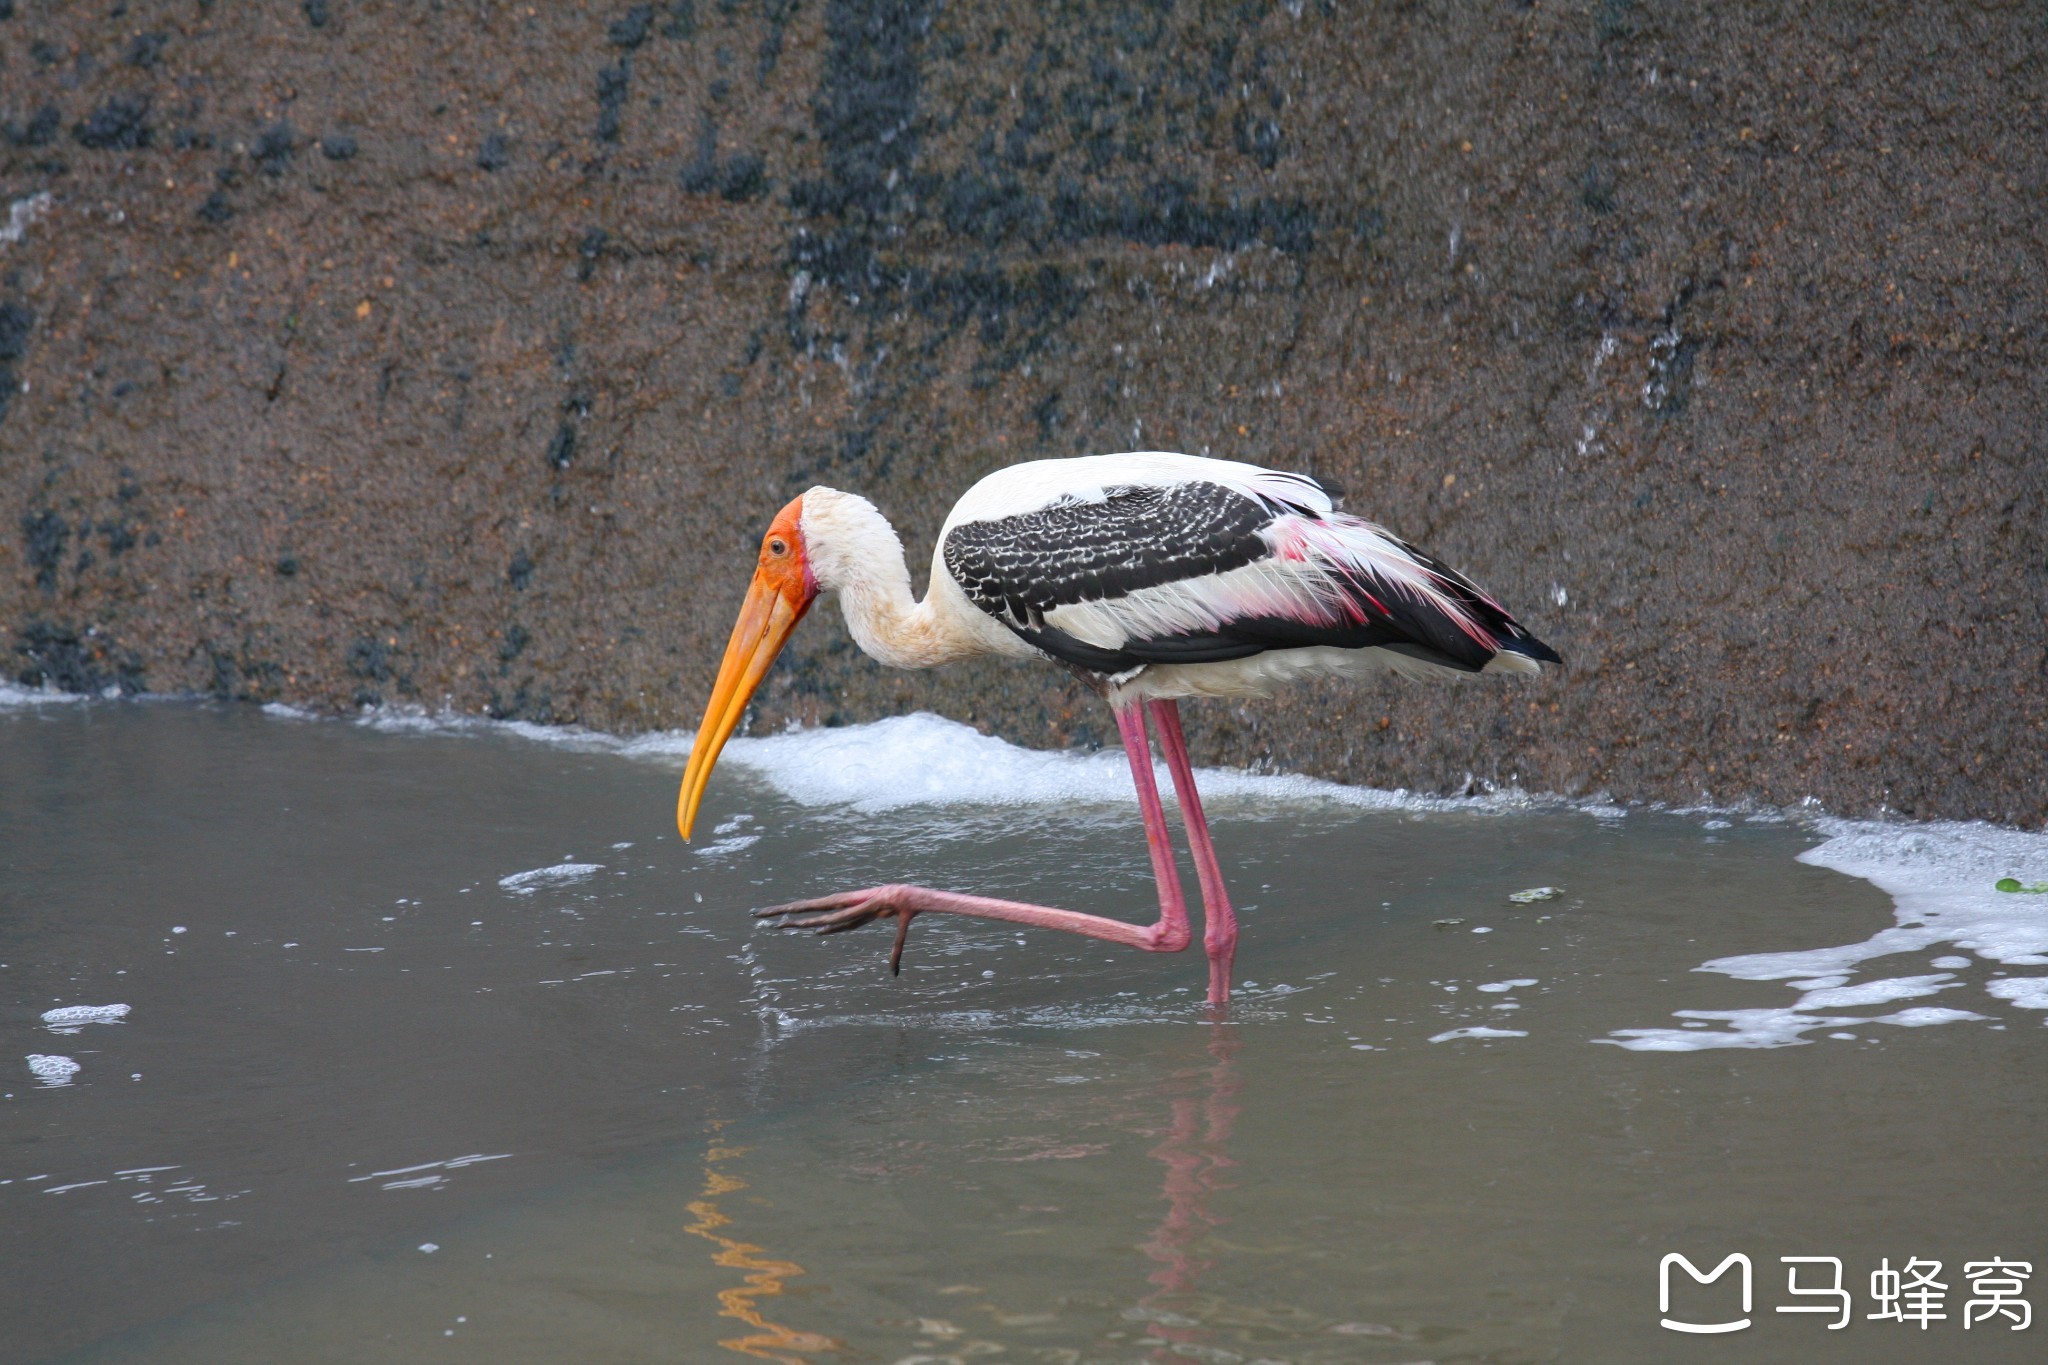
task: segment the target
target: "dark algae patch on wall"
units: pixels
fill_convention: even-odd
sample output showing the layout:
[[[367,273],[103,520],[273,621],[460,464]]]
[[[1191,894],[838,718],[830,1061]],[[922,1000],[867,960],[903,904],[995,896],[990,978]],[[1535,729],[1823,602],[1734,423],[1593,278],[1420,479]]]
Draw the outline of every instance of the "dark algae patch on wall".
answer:
[[[693,724],[766,517],[818,480],[868,493],[898,522],[920,564],[949,502],[978,475],[1018,459],[1138,447],[1180,449],[1305,469],[1496,592],[1571,662],[1536,686],[1330,689],[1190,714],[1200,757],[1436,791],[1489,782],[1667,800],[1817,797],[1833,809],[2042,821],[2048,678],[2042,163],[2045,24],[2030,10],[1559,5],[971,5],[845,0],[378,11],[349,6],[12,5],[0,43],[0,663],[14,681],[350,706],[380,700],[625,729]],[[754,723],[846,723],[919,706],[964,716],[1026,743],[1100,742],[1106,719],[1058,674],[989,665],[926,677],[883,672],[823,613],[777,671]]]

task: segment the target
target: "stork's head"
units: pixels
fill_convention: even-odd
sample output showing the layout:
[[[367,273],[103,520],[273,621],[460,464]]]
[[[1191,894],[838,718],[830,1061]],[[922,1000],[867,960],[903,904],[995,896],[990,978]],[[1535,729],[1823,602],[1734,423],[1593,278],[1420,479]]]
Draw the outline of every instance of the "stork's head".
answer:
[[[689,756],[678,803],[678,826],[687,841],[712,767],[772,663],[821,590],[807,550],[804,529],[804,496],[800,496],[784,507],[773,520],[762,540],[752,581],[729,641],[707,709]]]

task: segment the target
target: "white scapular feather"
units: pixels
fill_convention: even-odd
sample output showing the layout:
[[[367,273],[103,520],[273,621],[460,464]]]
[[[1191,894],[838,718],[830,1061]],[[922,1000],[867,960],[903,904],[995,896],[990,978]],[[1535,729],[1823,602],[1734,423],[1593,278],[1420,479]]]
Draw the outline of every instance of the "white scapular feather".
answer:
[[[1305,508],[1320,513],[1334,510],[1330,496],[1307,477],[1236,462],[1165,452],[1129,453],[1033,461],[1010,466],[986,476],[963,496],[946,519],[941,534],[964,522],[992,520],[1031,513],[1060,500],[1102,502],[1113,487],[1169,487],[1192,482],[1212,482],[1253,497]]]

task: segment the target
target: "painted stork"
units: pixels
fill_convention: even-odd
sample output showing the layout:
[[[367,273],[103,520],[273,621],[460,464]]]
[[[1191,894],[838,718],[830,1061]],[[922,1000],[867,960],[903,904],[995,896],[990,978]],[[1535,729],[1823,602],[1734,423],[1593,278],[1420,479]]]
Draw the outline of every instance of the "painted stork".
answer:
[[[1177,708],[1180,697],[1261,697],[1299,679],[1393,674],[1432,679],[1493,672],[1536,673],[1560,658],[1468,579],[1372,523],[1345,513],[1313,478],[1234,462],[1157,451],[1026,462],[984,477],[955,505],[939,534],[925,599],[915,600],[900,538],[873,503],[821,485],[794,499],[771,521],[687,766],[678,801],[678,826],[687,841],[716,759],[780,649],[820,593],[837,591],[851,636],[867,654],[889,667],[925,668],[979,655],[1058,662],[1091,683],[1110,704],[1131,766],[1158,888],[1159,920],[1144,926],[1086,913],[908,885],[879,885],[755,911],[786,926],[836,934],[884,918],[896,922],[890,970],[898,971],[907,928],[918,913],[957,914],[1058,929],[1154,952],[1178,952],[1192,941],[1189,916],[1154,775],[1146,718],[1154,725],[1174,784],[1202,895],[1212,1004],[1227,1002],[1237,929],[1186,752]]]

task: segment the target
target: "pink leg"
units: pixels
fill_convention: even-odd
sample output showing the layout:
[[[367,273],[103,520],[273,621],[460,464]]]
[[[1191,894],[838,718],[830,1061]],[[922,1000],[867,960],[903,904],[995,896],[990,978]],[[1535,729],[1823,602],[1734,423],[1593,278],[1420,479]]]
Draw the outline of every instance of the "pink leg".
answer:
[[[1153,952],[1177,952],[1192,940],[1188,913],[1155,780],[1143,709],[1134,705],[1115,712],[1137,790],[1160,900],[1160,919],[1149,927],[1062,909],[898,884],[866,888],[754,911],[758,918],[782,918],[782,927],[815,929],[821,933],[841,933],[888,915],[897,920],[897,935],[890,959],[892,974],[900,969],[900,957],[909,925],[917,913],[951,913],[1073,932]]]
[[[1220,866],[1211,842],[1180,725],[1176,699],[1148,701],[1148,706],[1169,766],[1196,867],[1205,913],[1204,945],[1210,962],[1209,1003],[1220,1005],[1228,1002],[1238,926],[1226,892]]]

